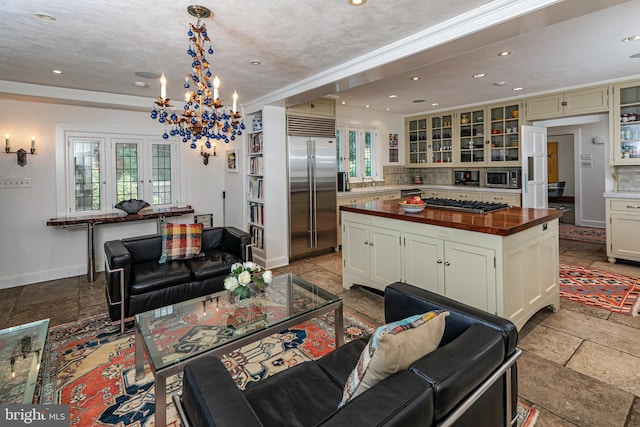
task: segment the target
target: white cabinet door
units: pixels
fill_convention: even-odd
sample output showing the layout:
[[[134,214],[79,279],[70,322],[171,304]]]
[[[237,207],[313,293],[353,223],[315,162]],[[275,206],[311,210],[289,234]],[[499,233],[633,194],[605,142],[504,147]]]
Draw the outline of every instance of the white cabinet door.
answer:
[[[454,242],[445,242],[444,248],[445,260],[445,296],[452,299],[491,313],[496,313],[496,296],[495,285],[496,281],[495,250]]]
[[[370,274],[372,279],[382,283],[389,284],[402,279],[401,274],[401,260],[400,231],[396,230],[377,227],[370,227],[369,243],[370,255]]]
[[[611,232],[610,261],[612,257],[635,261],[640,261],[640,215],[635,215],[628,213],[621,213],[615,212],[610,215],[611,226],[610,227]]]
[[[444,245],[442,239],[435,238],[412,233],[404,233],[403,241],[404,245],[403,250],[404,271],[403,276],[406,283],[428,290],[441,295],[444,294]]]
[[[344,221],[344,232],[342,237],[345,262],[344,268],[350,270],[354,273],[369,276],[369,226],[348,221]]]

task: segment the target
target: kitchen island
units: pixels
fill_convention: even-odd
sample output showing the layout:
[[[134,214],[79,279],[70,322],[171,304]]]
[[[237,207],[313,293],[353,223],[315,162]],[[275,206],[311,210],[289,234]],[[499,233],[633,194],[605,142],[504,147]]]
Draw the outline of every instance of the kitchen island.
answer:
[[[540,308],[551,306],[555,312],[559,307],[558,273],[559,261],[558,236],[558,220],[562,215],[562,211],[551,209],[533,209],[514,207],[483,214],[470,213],[428,208],[419,213],[405,213],[398,205],[398,199],[341,206],[342,228],[343,287],[349,289],[355,284],[364,285],[382,290],[390,283],[401,281],[415,285],[509,319],[520,329]]]

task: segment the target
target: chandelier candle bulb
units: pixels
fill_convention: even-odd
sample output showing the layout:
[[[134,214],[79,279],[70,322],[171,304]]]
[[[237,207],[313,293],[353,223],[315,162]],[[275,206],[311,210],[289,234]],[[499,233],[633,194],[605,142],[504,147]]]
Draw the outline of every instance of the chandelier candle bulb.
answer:
[[[34,151],[35,147],[35,138],[36,137],[32,136],[31,143],[31,148],[32,152]]]
[[[219,99],[219,90],[220,82],[218,76],[215,76],[213,81],[214,91],[213,97],[214,101]]]
[[[5,139],[5,151],[9,152],[9,139],[10,135],[8,134],[6,134]]]
[[[161,96],[162,100],[165,100],[166,98],[166,84],[167,82],[163,72],[160,80],[161,84]]]
[[[238,96],[236,91],[234,89],[233,98],[233,105],[232,112],[235,114],[237,111],[237,102]]]

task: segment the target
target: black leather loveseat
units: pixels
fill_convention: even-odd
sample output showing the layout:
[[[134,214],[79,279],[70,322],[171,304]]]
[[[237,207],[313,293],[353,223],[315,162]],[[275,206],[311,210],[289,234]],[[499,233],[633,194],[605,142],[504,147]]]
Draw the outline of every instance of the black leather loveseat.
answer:
[[[244,231],[231,227],[215,227],[202,230],[201,241],[201,257],[159,263],[162,250],[162,235],[152,235],[104,242],[105,257],[106,291],[110,320],[121,320],[121,326],[124,330],[124,320],[136,314],[223,290],[224,278],[229,274],[231,265],[237,262],[246,261],[247,247],[250,243],[250,236]]]
[[[173,397],[185,425],[202,426],[346,426],[430,426],[434,425],[481,426],[509,426],[516,415],[517,380],[514,363],[521,353],[516,347],[517,330],[511,322],[407,284],[395,283],[385,289],[385,318],[388,323],[414,314],[441,309],[451,312],[446,319],[444,335],[437,349],[417,361],[407,370],[400,371],[386,378],[338,409],[346,379],[356,364],[366,340],[353,341],[314,362],[305,362],[250,385],[245,391],[240,391],[219,359],[208,355],[195,360],[185,366],[182,393]]]

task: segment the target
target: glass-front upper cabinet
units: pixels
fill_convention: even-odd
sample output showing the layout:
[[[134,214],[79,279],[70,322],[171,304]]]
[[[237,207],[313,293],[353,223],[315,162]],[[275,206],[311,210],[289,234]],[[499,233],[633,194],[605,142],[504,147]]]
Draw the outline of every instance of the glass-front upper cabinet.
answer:
[[[490,107],[490,134],[489,163],[492,165],[519,165],[520,155],[520,137],[519,104],[509,104]]]
[[[408,162],[407,166],[426,166],[428,158],[427,117],[417,117],[406,119],[405,128],[407,131],[408,151],[407,156]]]
[[[614,85],[614,114],[612,115],[613,127],[613,141],[612,145],[613,149],[612,158],[613,163],[622,164],[640,164],[640,81]]]
[[[430,150],[429,163],[435,166],[450,166],[454,159],[453,154],[453,113],[430,116],[430,142],[429,146]]]
[[[459,131],[458,132],[459,139],[458,162],[462,164],[485,164],[485,116],[486,110],[484,109],[460,111],[457,117]]]

